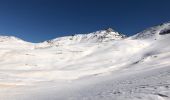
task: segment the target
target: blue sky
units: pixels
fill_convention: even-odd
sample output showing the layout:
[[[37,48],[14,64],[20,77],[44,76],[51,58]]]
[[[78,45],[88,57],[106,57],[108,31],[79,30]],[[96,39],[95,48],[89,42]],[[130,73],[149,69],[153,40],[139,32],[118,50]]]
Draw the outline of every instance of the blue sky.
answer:
[[[34,42],[40,42],[46,40],[51,39],[62,36],[75,34],[80,33],[86,33],[95,31],[111,27],[116,30],[124,34],[128,35],[132,35],[142,30],[151,26],[159,24],[165,22],[170,21],[170,12],[169,14],[170,6],[170,0],[0,0],[0,35],[12,35],[23,39],[27,41]]]

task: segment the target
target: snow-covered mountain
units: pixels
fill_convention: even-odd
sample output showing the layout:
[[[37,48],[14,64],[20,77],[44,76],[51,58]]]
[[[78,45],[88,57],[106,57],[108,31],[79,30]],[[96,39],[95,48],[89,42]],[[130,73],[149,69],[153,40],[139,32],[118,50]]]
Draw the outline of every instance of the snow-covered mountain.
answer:
[[[162,35],[165,35],[170,33],[170,23],[162,23],[164,24],[160,24],[160,25],[149,28],[135,35],[134,38],[139,39],[154,39],[154,40],[158,39],[162,37]]]
[[[71,36],[67,36],[58,38],[40,43],[30,43],[14,37],[2,36],[0,38],[0,100],[170,100],[170,45],[169,47],[170,40],[170,23],[165,23],[160,25],[149,28],[131,37],[127,37],[115,31],[111,28],[87,34],[80,34]]]
[[[45,47],[48,46],[63,45],[67,45],[79,43],[93,43],[108,42],[114,40],[120,40],[125,38],[126,36],[117,32],[118,31],[115,31],[111,28],[109,28],[105,30],[102,30],[86,34],[76,34],[71,36],[67,36],[54,39],[46,41],[38,45],[41,47],[42,45],[42,47],[45,46]]]
[[[16,37],[12,36],[0,36],[0,45],[1,47],[0,48],[3,49],[7,49],[11,50],[16,49],[33,49],[34,48],[33,43],[30,43]]]
[[[0,42],[24,42],[24,41],[16,37],[12,36],[0,36]]]

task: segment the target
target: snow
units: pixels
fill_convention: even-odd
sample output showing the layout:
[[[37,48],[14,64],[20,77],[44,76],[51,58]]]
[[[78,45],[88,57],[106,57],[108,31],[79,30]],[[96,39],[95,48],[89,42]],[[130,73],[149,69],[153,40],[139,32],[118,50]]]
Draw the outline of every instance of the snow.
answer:
[[[150,28],[130,37],[126,37],[111,29],[99,31],[88,34],[80,34],[72,36],[67,36],[58,38],[40,43],[30,43],[15,37],[4,36],[0,36],[0,100],[169,100],[170,98],[170,48],[170,34],[160,34],[160,32],[164,32],[170,29],[170,23],[164,23],[164,24]]]

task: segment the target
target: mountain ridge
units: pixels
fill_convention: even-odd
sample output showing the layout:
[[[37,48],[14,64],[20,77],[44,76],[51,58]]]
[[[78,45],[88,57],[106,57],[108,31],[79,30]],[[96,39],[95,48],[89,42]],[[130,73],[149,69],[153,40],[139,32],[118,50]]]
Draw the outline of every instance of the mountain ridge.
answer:
[[[47,44],[60,44],[64,42],[69,42],[74,43],[79,42],[86,43],[93,42],[91,43],[100,42],[106,42],[114,40],[118,40],[122,39],[129,38],[129,37],[135,39],[146,39],[150,38],[154,39],[159,38],[159,35],[169,34],[166,32],[169,31],[170,33],[170,22],[165,22],[167,23],[164,23],[157,25],[154,26],[146,29],[142,31],[131,36],[127,36],[123,34],[118,32],[111,28],[108,28],[104,30],[101,30],[85,34],[76,34],[68,36],[58,37],[50,40],[42,41],[44,42],[39,42],[38,44],[42,43]],[[24,40],[14,36],[1,36],[0,34],[0,42],[5,41],[3,42],[11,40],[15,41],[24,42],[28,42]],[[163,33],[165,33],[164,34],[160,34]]]

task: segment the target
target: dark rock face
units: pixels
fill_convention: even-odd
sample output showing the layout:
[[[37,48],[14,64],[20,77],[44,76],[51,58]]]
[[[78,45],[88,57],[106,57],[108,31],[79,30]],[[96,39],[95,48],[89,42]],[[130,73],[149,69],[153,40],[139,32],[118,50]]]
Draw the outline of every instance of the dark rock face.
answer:
[[[106,28],[106,32],[113,32],[115,31],[111,28],[108,28],[107,30]]]
[[[166,30],[164,30],[159,33],[161,35],[170,34],[170,29]]]

